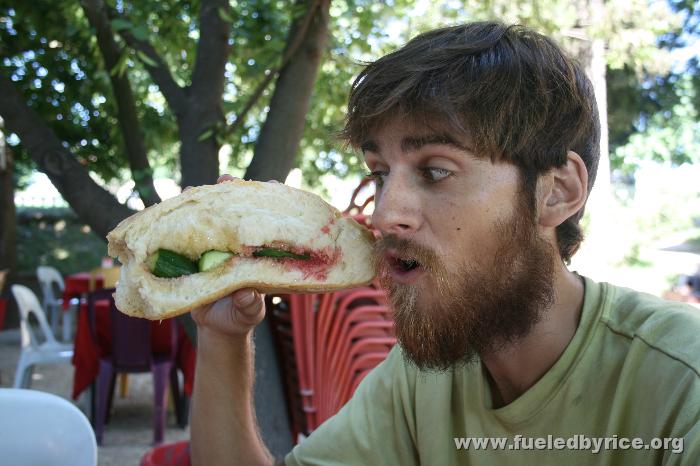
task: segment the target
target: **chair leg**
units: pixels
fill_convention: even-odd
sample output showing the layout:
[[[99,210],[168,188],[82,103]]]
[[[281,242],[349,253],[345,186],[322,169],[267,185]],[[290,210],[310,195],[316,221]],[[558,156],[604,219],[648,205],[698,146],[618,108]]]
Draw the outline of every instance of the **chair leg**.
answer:
[[[113,372],[111,362],[106,360],[101,360],[97,384],[97,409],[95,427],[95,432],[97,443],[98,445],[102,445],[104,427],[108,409],[109,392],[112,387]]]
[[[117,373],[113,371],[110,381],[110,385],[108,397],[108,402],[106,415],[105,420],[105,424],[109,423],[111,418],[111,414],[113,410],[113,404],[117,374]]]
[[[60,310],[57,306],[53,305],[54,304],[47,303],[47,311],[50,311],[51,328],[54,335],[58,335],[59,314]]]
[[[181,392],[177,369],[174,365],[170,373],[170,387],[176,416],[177,426],[183,429],[187,427],[188,421],[189,401],[184,391],[184,387]]]
[[[128,373],[121,373],[119,376],[119,390],[120,398],[124,398],[128,396]]]
[[[154,444],[159,444],[163,442],[164,432],[167,413],[168,379],[172,366],[170,362],[154,364],[152,368],[154,380]]]
[[[59,307],[57,306],[54,308],[59,310],[57,311],[62,313],[62,342],[70,342],[72,334],[72,313],[74,309],[70,308],[64,311]]]
[[[97,382],[94,380],[89,389],[90,393],[90,421],[93,428],[96,426],[96,422],[97,400]]]
[[[13,386],[13,388],[30,388],[31,377],[33,370],[33,366],[27,364],[21,357],[17,366]]]

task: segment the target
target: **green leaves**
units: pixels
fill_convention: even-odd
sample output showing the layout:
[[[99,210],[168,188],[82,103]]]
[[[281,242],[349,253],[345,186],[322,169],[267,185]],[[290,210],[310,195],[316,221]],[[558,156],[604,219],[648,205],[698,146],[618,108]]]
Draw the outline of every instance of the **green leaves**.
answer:
[[[133,26],[131,22],[127,20],[120,18],[116,18],[111,21],[111,25],[113,30],[117,32],[128,29],[131,29]]]
[[[159,64],[147,55],[143,52],[137,49],[136,53],[139,58],[142,62],[148,66],[155,67]]]
[[[221,20],[225,22],[231,23],[235,22],[233,17],[226,8],[222,7],[218,7],[218,14]]]
[[[200,134],[197,139],[198,142],[202,142],[210,138],[211,138],[214,133],[214,129],[213,128],[209,128]]]
[[[129,50],[130,49],[124,48],[116,64],[112,68],[109,72],[111,76],[117,76],[122,77],[126,71],[128,66]]]

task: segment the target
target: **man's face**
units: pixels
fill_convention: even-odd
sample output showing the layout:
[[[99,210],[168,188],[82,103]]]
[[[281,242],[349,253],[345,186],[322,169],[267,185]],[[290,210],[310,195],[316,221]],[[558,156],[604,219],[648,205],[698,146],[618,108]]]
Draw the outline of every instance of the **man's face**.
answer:
[[[406,356],[422,369],[446,369],[455,363],[468,362],[477,355],[495,351],[527,334],[553,299],[554,248],[538,236],[534,217],[520,193],[519,171],[515,166],[504,163],[493,164],[488,158],[477,158],[469,147],[469,141],[459,140],[394,120],[370,135],[362,146],[366,162],[377,182],[373,224],[383,235],[376,248],[380,261],[380,280],[389,293],[395,315],[397,336]]]

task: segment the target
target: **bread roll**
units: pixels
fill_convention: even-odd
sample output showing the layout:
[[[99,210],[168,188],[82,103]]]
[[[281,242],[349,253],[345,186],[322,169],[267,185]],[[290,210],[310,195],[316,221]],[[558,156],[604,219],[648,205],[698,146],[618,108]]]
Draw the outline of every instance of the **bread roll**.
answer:
[[[107,235],[109,255],[117,258],[123,266],[115,297],[117,309],[127,314],[150,319],[162,319],[181,314],[223,297],[240,288],[252,287],[264,293],[322,292],[364,285],[372,281],[377,270],[372,255],[373,234],[353,220],[342,216],[339,211],[314,194],[277,183],[235,180],[193,188],[177,196],[143,210],[126,219]],[[195,260],[208,250],[232,251],[239,254],[219,267],[206,271],[174,278],[159,278],[151,273],[145,261],[160,248],[171,250]],[[251,256],[241,251],[250,251],[261,246],[286,244],[293,250],[311,251],[314,260],[306,261]]]

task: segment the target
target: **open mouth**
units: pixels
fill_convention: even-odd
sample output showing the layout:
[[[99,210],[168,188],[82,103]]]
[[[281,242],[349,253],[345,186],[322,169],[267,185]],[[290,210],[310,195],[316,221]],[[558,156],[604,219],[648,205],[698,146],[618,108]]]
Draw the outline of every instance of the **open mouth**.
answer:
[[[394,258],[394,267],[399,271],[405,273],[410,272],[419,268],[420,267],[420,263],[414,259],[408,258],[405,259],[401,258]]]

